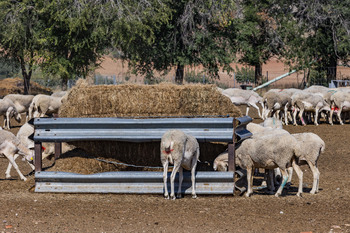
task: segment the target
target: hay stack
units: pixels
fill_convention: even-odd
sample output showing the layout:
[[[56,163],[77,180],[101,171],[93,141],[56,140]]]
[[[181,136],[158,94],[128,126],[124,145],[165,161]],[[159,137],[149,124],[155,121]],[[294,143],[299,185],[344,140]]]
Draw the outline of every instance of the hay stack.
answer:
[[[67,102],[62,105],[60,112],[60,117],[158,117],[181,116],[207,116],[228,115],[236,117],[241,116],[240,110],[232,104],[230,100],[217,91],[215,85],[184,85],[182,86],[170,84],[150,85],[134,85],[126,84],[123,85],[77,86],[70,91]]]
[[[238,117],[242,115],[239,109],[226,97],[219,92],[214,85],[185,85],[181,86],[172,84],[148,85],[134,85],[127,84],[123,85],[110,85],[92,86],[80,85],[73,88],[70,92],[66,101],[62,105],[59,113],[60,117],[139,117],[137,118],[182,116],[191,117],[200,116],[204,117],[225,116]],[[117,159],[125,163],[147,166],[160,166],[160,148],[158,142],[143,143],[115,142],[100,142],[75,142],[74,145],[87,151],[89,155],[93,156]],[[225,145],[202,143],[200,161],[213,161],[217,155],[225,149]]]

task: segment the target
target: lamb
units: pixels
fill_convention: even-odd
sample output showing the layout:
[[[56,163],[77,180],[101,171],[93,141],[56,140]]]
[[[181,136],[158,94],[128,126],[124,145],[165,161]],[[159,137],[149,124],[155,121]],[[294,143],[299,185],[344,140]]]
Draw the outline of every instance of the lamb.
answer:
[[[9,161],[16,170],[22,180],[26,181],[27,180],[21,172],[18,167],[18,166],[15,161],[15,155],[18,154],[23,156],[26,161],[31,162],[33,161],[33,156],[34,156],[33,152],[29,150],[26,146],[23,145],[15,135],[8,131],[4,130],[0,130],[0,154],[4,155]],[[9,174],[6,170],[6,177],[7,179],[11,178],[10,173]]]
[[[0,115],[3,115],[4,117],[4,129],[10,129],[10,120],[13,116],[17,122],[20,123],[21,121],[21,116],[18,112],[12,100],[8,99],[3,99],[1,100],[0,101]]]
[[[4,97],[4,99],[9,99],[14,103],[16,110],[17,108],[18,113],[26,113],[26,122],[28,121],[29,117],[29,107],[34,97],[34,95],[30,95],[14,94],[9,94]]]
[[[160,156],[164,171],[163,170],[164,192],[164,198],[169,199],[168,189],[167,188],[167,178],[168,166],[169,162],[174,165],[170,178],[171,189],[170,198],[174,200],[176,199],[174,192],[174,182],[177,171],[179,171],[179,185],[177,194],[177,198],[181,198],[181,187],[183,179],[183,168],[187,170],[191,170],[192,190],[192,198],[197,198],[195,190],[195,172],[197,164],[197,161],[199,161],[199,145],[197,141],[193,136],[185,134],[185,133],[179,130],[170,130],[165,132],[161,139],[160,150]]]
[[[297,196],[301,196],[302,192],[302,178],[303,174],[300,168],[295,161],[295,157],[300,153],[297,140],[289,134],[269,134],[262,137],[255,137],[247,139],[241,143],[240,147],[236,151],[236,164],[242,168],[247,170],[247,175],[248,189],[246,195],[248,198],[253,193],[252,188],[252,172],[254,168],[262,168],[269,169],[280,168],[283,177],[283,181],[275,195],[277,197],[281,195],[283,189],[287,182],[288,178],[287,168],[292,165],[296,172],[299,178],[299,186]]]
[[[230,88],[225,90],[224,91],[223,89],[222,94],[228,97],[229,97],[233,104],[238,105],[247,105],[246,114],[247,115],[248,115],[250,106],[251,106],[257,109],[260,118],[262,118],[259,107],[257,105],[258,103],[264,108],[262,97],[261,97],[255,92],[251,90],[244,90],[236,88]]]
[[[331,110],[329,119],[329,123],[333,126],[333,122],[332,118],[333,114],[336,106],[338,108],[337,115],[339,121],[342,126],[344,124],[341,118],[341,113],[346,111],[350,111],[350,94],[349,92],[337,91],[332,95],[330,99],[331,101]]]
[[[317,167],[317,162],[320,155],[320,154],[324,152],[325,148],[325,142],[317,135],[313,133],[300,133],[296,134],[292,134],[293,137],[297,139],[298,143],[300,146],[300,152],[299,157],[297,157],[298,161],[298,165],[302,165],[306,163],[308,164],[313,174],[313,185],[312,189],[309,193],[313,194],[317,193],[319,190],[319,179],[320,173]],[[290,172],[289,177],[289,183],[291,180],[292,174]]]
[[[31,104],[29,108],[29,114],[30,118],[35,117],[42,117],[46,115],[55,114],[57,114],[62,103],[62,101],[61,101],[63,97],[54,97],[46,95],[40,94],[34,97]]]

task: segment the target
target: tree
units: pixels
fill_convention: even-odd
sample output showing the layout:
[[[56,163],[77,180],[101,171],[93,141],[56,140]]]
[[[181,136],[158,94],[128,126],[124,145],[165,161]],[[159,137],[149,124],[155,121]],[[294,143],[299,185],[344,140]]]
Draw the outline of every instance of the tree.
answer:
[[[63,89],[66,89],[67,80],[79,76],[84,77],[98,66],[101,58],[108,48],[112,46],[112,38],[128,43],[128,41],[133,39],[128,32],[131,30],[139,37],[147,38],[151,28],[147,28],[143,27],[143,20],[148,16],[154,23],[158,23],[156,15],[163,15],[167,13],[162,6],[162,2],[153,0],[149,1],[144,0],[138,1],[106,1],[102,0],[90,1],[71,1],[67,0],[55,1],[44,0],[41,5],[42,9],[42,15],[45,26],[43,44],[46,48],[45,61],[42,66],[46,72],[53,74],[57,74],[61,76]]]
[[[58,1],[49,1],[43,0],[40,5],[41,11],[41,19],[44,23],[45,30],[42,31],[42,37],[41,44],[46,51],[42,65],[43,70],[48,73],[59,75],[61,79],[62,90],[66,90],[68,80],[79,76],[84,77],[96,66],[103,53],[105,48],[108,47],[108,30],[103,18],[100,17],[98,1],[70,1],[66,0]]]
[[[322,1],[324,0],[309,1],[295,0],[293,1],[278,1],[279,7],[272,8],[280,23],[280,30],[287,48],[284,52],[284,56],[289,58],[289,64],[293,67],[300,69],[310,68],[314,69],[319,76],[324,72],[325,78],[322,76],[317,79],[318,84],[328,84],[331,80],[336,78],[337,68],[338,63],[348,64],[350,58],[349,54],[350,48],[350,0]]]
[[[176,67],[176,72],[175,81],[180,85],[183,81],[185,65],[202,65],[212,77],[218,77],[219,67],[229,71],[231,70],[230,64],[233,60],[235,52],[232,52],[233,35],[228,36],[227,33],[233,33],[227,29],[227,19],[231,17],[234,13],[234,5],[233,1],[221,1],[199,0],[195,1],[181,0],[165,2],[170,9],[171,16],[164,20],[153,28],[154,23],[152,17],[143,22],[145,26],[152,28],[149,39],[135,36],[133,31],[129,31],[129,37],[134,39],[127,42],[116,40],[116,45],[123,53],[122,57],[130,62],[136,72],[144,74],[149,77],[154,76],[154,71],[166,72],[171,68]]]
[[[263,64],[274,55],[279,55],[283,45],[279,35],[277,34],[275,21],[269,14],[268,10],[271,6],[271,3],[267,0],[260,1],[246,0],[241,1],[239,6],[242,12],[242,16],[238,20],[239,33],[237,33],[237,42],[239,50],[239,62],[255,67],[255,83],[262,83],[262,64]]]
[[[39,33],[42,29],[42,25],[38,19],[38,11],[34,2],[29,0],[17,1],[8,1],[2,0],[0,4],[0,56],[6,59],[12,60],[15,64],[19,64],[24,81],[24,94],[28,94],[30,91],[30,80],[34,69],[41,63],[40,44],[40,40]]]

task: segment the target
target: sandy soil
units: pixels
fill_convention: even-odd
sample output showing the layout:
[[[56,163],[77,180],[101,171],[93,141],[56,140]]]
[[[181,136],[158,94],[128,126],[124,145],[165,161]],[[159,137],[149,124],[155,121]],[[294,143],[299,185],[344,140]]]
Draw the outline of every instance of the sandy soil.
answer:
[[[350,162],[349,149],[350,125],[330,125],[323,123],[317,127],[313,125],[303,126],[289,126],[285,127],[290,133],[305,132],[313,132],[319,135],[326,143],[326,151],[321,156],[319,161],[320,179],[320,193],[313,195],[309,194],[312,184],[312,176],[308,167],[303,167],[304,175],[304,191],[303,198],[296,197],[297,185],[296,176],[294,176],[292,188],[280,198],[257,191],[249,198],[242,196],[206,196],[200,195],[197,199],[193,199],[188,195],[183,198],[174,201],[166,200],[160,195],[127,195],[105,194],[42,194],[33,192],[34,178],[31,174],[26,182],[20,181],[15,171],[11,172],[14,178],[6,181],[4,173],[7,165],[7,159],[0,158],[0,232],[311,232],[350,232],[350,170],[349,166]],[[25,175],[30,172],[29,166],[19,159],[18,164]],[[13,123],[15,127],[10,131],[17,132],[20,124]],[[44,167],[50,165],[52,161],[45,161]],[[260,121],[254,118],[255,123]]]

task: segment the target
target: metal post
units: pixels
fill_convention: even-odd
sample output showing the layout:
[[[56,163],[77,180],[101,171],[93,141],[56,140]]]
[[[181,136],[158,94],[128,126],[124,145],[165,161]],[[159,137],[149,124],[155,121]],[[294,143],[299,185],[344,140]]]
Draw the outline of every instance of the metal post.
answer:
[[[233,196],[235,192],[235,157],[235,135],[236,121],[234,117],[232,124],[233,126],[233,131],[232,144],[231,142],[228,146],[228,170],[233,172],[233,179],[234,183],[233,188]]]
[[[34,146],[35,153],[34,164],[36,173],[38,171],[42,171],[42,143],[40,142],[35,141],[35,148]]]
[[[61,142],[55,142],[55,160],[59,158],[62,152],[62,146]]]

